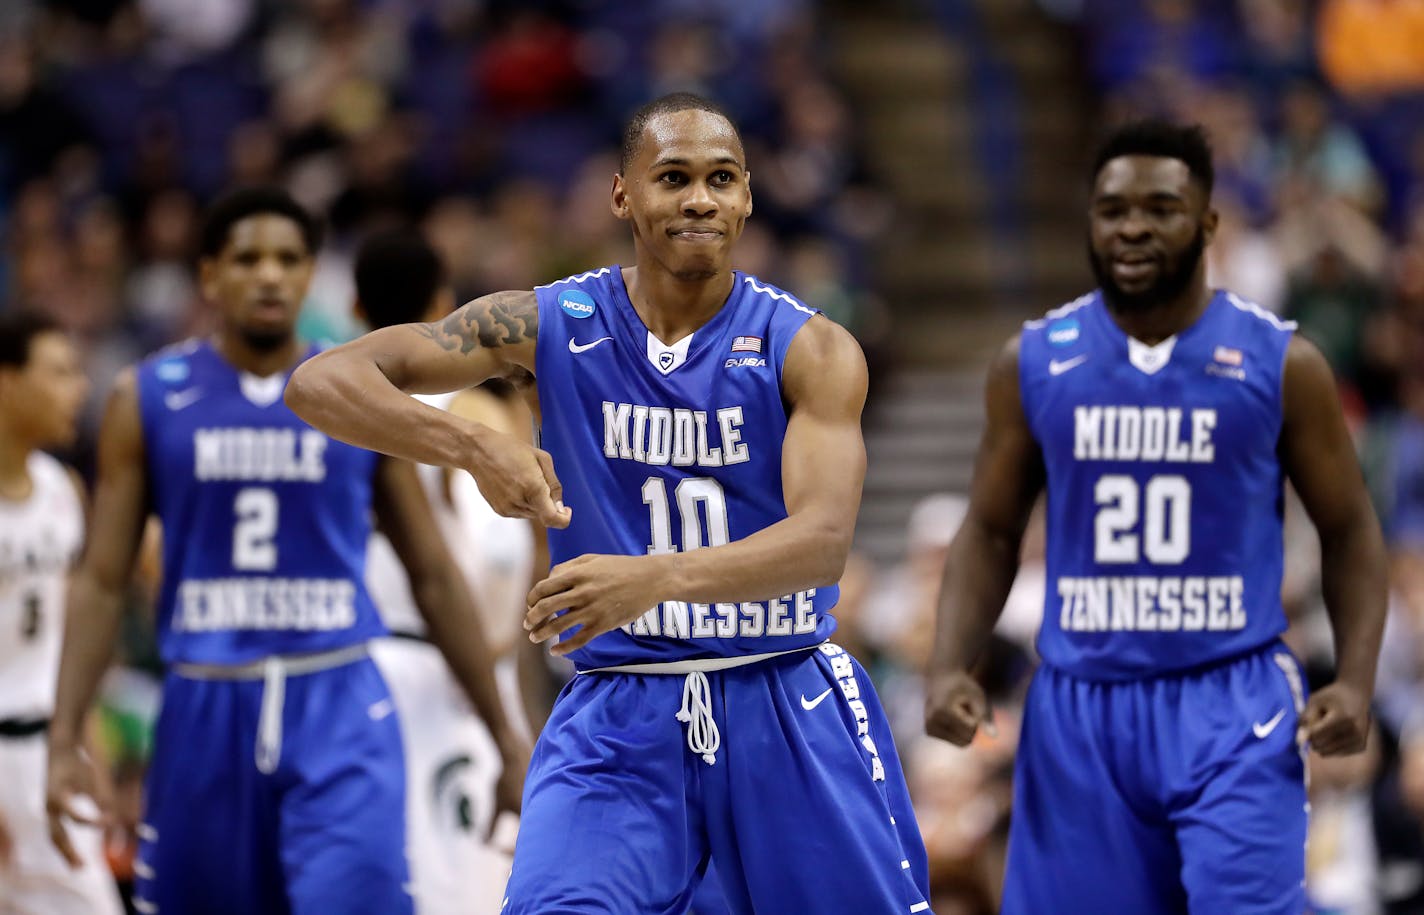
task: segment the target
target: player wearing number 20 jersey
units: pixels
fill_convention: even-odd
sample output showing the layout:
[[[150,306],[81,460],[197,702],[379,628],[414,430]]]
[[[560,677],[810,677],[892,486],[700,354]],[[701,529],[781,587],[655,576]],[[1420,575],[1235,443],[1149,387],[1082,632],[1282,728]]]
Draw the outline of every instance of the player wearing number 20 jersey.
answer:
[[[1219,291],[1195,326],[1151,348],[1116,327],[1096,292],[1027,325],[1020,339],[1020,385],[1026,419],[1042,449],[1048,478],[1047,605],[1038,645],[1045,662],[1064,672],[1096,679],[1126,679],[1188,669],[1246,653],[1272,642],[1286,628],[1280,600],[1283,471],[1274,451],[1281,427],[1281,373],[1287,344],[1294,326],[1228,293]]]

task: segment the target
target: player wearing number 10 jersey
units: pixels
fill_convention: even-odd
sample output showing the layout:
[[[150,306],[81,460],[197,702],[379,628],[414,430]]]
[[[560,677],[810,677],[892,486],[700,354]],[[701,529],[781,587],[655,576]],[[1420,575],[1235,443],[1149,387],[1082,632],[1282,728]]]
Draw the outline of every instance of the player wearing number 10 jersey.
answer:
[[[963,745],[986,715],[984,694],[968,673],[1011,584],[1024,524],[1041,489],[1047,494],[1047,596],[1038,646],[1043,660],[1027,698],[1018,756],[1003,912],[1299,913],[1304,910],[1305,741],[1322,754],[1357,752],[1364,745],[1385,603],[1383,543],[1359,473],[1327,364],[1289,323],[1206,283],[1202,253],[1215,228],[1210,151],[1200,130],[1150,122],[1120,128],[1100,151],[1093,177],[1089,239],[1099,290],[1028,324],[991,368],[986,425],[968,515],[948,554],[927,712],[929,732]],[[1300,669],[1279,637],[1287,625],[1281,606],[1283,484],[1293,482],[1321,537],[1324,594],[1335,634],[1337,679],[1306,701]]]
[[[928,911],[926,858],[883,713],[863,668],[827,640],[866,463],[859,422],[867,382],[864,359],[852,337],[796,298],[730,268],[731,250],[752,207],[744,151],[731,119],[703,98],[673,94],[639,109],[625,129],[621,170],[613,177],[612,210],[632,226],[638,265],[597,269],[530,291],[499,293],[472,301],[442,323],[389,328],[319,356],[293,375],[287,399],[318,427],[361,444],[426,462],[470,468],[492,506],[549,523],[554,569],[530,594],[526,625],[537,642],[562,637],[554,651],[572,658],[580,671],[558,700],[532,760],[505,912],[675,915],[686,911],[711,859],[732,912],[913,913]],[[544,453],[470,425],[400,393],[459,388],[517,364],[536,374]]]
[[[405,784],[400,735],[392,700],[365,644],[385,631],[362,584],[372,510],[406,567],[432,635],[517,769],[524,764],[497,698],[476,615],[462,577],[447,554],[413,467],[334,441],[300,421],[281,401],[287,374],[314,351],[292,332],[315,255],[316,225],[294,200],[277,189],[236,190],[213,205],[202,235],[201,286],[221,314],[214,337],[169,348],[144,361],[118,384],[102,428],[94,529],[70,599],[76,624],[66,630],[49,773],[50,832],[63,844],[72,794],[85,790],[86,762],[73,748],[75,730],[108,654],[122,589],[148,512],[163,522],[163,581],[156,625],[166,672],[139,836],[135,905],[141,913],[367,913],[385,915],[411,911],[404,841]]]

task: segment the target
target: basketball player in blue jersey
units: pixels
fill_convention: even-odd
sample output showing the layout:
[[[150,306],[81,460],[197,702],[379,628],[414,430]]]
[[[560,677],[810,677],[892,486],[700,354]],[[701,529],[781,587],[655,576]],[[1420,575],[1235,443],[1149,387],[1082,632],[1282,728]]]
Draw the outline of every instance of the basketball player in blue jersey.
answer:
[[[641,107],[626,126],[620,168],[612,183],[611,210],[632,227],[637,267],[603,267],[527,292],[501,292],[472,301],[439,324],[392,327],[321,355],[293,374],[286,397],[298,413],[333,436],[417,461],[469,469],[497,510],[548,524],[554,568],[530,593],[526,624],[534,641],[561,639],[553,650],[572,659],[579,673],[564,690],[535,748],[504,911],[509,915],[683,913],[712,857],[730,910],[850,915],[928,912],[926,857],[884,715],[863,668],[827,638],[863,481],[865,457],[859,422],[867,381],[864,359],[852,336],[795,298],[731,268],[732,249],[752,208],[743,144],[730,118],[702,97],[677,93]],[[458,389],[519,366],[534,372],[541,415],[541,451],[418,402],[404,393]]]
[[[434,639],[504,749],[516,782],[523,760],[498,702],[478,619],[461,576],[448,556],[412,467],[332,440],[302,423],[280,400],[288,373],[314,350],[295,339],[293,325],[313,267],[316,224],[284,191],[248,188],[214,203],[201,235],[200,281],[205,296],[220,312],[217,334],[163,350],[122,377],[110,399],[100,436],[98,480],[88,546],[71,591],[50,748],[47,800],[52,838],[67,855],[73,850],[66,829],[76,795],[90,792],[93,774],[78,747],[79,727],[112,649],[124,588],[150,511],[162,520],[164,573],[156,624],[167,669],[139,834],[135,904],[140,912],[226,915],[411,912],[404,844],[404,778],[398,720],[387,688],[367,654],[367,641],[385,632],[361,581],[372,509],[404,563]]]
[[[1006,913],[1302,913],[1306,819],[1304,753],[1351,754],[1364,748],[1386,602],[1386,570],[1382,536],[1364,488],[1329,368],[1319,351],[1285,322],[1228,292],[1207,288],[1202,253],[1216,229],[1210,149],[1200,128],[1142,121],[1110,135],[1096,159],[1091,188],[1089,251],[1100,289],[1025,326],[989,368],[987,414],[968,513],[947,558],[926,712],[928,732],[963,746],[989,718],[984,692],[971,674],[1013,581],[1025,524],[1040,490],[1047,493],[1047,595],[1038,646],[1043,662],[1025,700],[1002,910]],[[1298,663],[1279,638],[1287,626],[1281,605],[1283,484],[1288,479],[1299,494],[1321,538],[1324,595],[1334,631],[1337,679],[1306,700]]]

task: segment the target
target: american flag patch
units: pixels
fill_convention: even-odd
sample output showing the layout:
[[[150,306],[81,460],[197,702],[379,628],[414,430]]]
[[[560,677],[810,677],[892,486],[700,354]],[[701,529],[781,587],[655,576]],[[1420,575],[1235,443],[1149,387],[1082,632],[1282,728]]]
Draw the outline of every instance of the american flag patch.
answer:
[[[1213,358],[1216,362],[1233,366],[1242,366],[1244,359],[1243,353],[1238,349],[1218,345],[1215,349]]]
[[[762,338],[754,336],[738,336],[733,339],[731,347],[731,352],[747,352],[758,353],[762,352],[762,346],[763,342]]]

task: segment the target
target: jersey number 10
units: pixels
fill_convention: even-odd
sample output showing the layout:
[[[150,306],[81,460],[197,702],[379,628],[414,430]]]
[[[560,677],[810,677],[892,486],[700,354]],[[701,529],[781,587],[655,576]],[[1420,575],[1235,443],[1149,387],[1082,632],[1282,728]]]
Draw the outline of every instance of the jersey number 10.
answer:
[[[726,545],[730,540],[726,501],[722,485],[714,478],[687,478],[677,483],[674,492],[680,523],[682,551],[704,547]],[[649,476],[641,488],[643,503],[649,507],[651,536],[647,552],[654,555],[676,552],[678,548],[673,544],[673,529],[666,481],[662,477]]]

